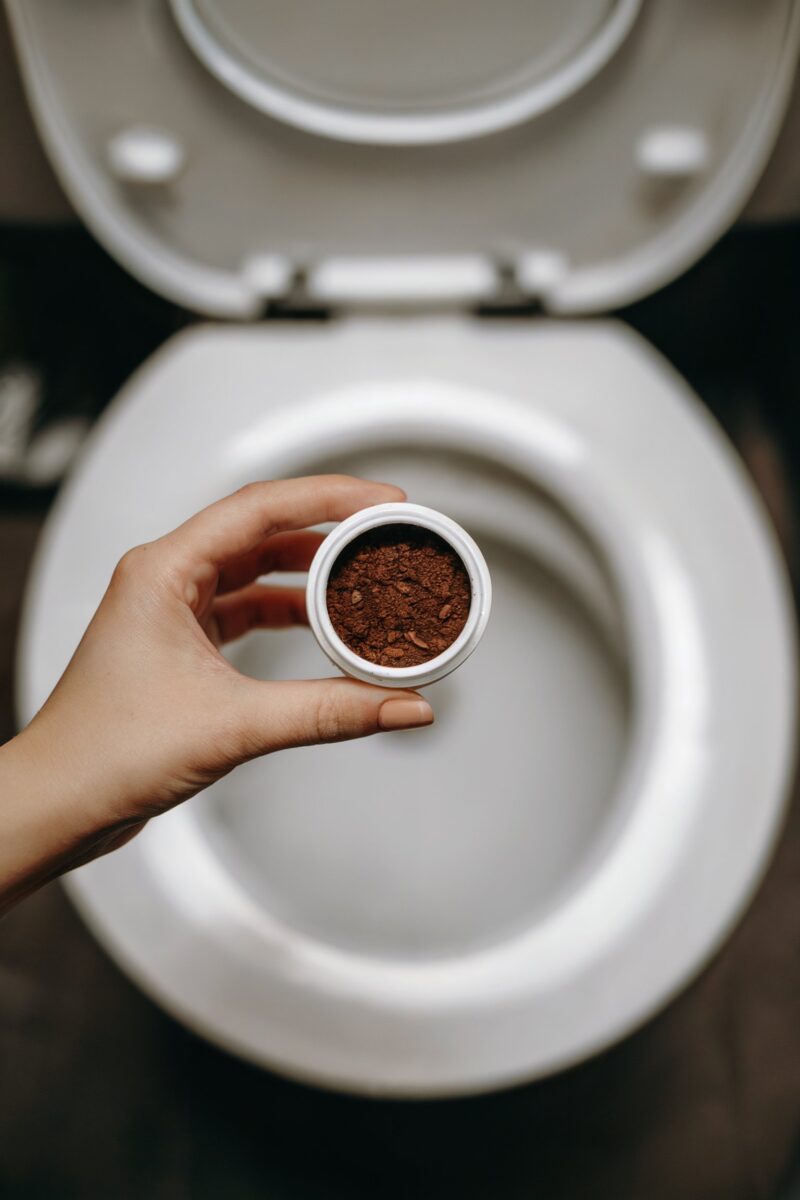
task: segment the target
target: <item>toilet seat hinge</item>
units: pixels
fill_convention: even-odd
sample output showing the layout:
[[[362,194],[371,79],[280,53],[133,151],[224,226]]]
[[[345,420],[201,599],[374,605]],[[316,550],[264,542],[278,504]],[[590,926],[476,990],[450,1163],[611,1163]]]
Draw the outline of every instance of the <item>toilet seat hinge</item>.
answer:
[[[264,310],[265,318],[323,319],[351,312],[393,312],[459,310],[486,316],[531,316],[543,311],[541,288],[524,286],[519,263],[506,257],[474,254],[457,256],[431,255],[427,256],[409,255],[357,257],[337,256],[309,264],[297,264],[289,271],[284,293],[266,298]]]

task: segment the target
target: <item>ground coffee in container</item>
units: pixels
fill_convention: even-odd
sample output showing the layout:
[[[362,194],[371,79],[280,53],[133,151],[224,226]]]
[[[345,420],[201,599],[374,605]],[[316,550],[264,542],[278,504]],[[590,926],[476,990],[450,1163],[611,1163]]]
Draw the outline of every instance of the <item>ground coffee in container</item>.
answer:
[[[309,573],[307,600],[310,624],[324,651],[347,675],[386,686],[422,686],[448,674],[471,654],[485,629],[491,603],[491,581],[483,555],[469,534],[444,514],[411,503],[379,505],[363,510],[341,523],[322,544]]]

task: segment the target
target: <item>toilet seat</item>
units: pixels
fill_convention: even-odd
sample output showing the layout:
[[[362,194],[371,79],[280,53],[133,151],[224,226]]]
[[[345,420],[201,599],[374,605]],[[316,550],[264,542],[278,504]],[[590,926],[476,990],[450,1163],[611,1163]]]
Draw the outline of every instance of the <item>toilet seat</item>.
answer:
[[[68,890],[101,941],[149,993],[202,1034],[257,1062],[332,1086],[397,1095],[446,1094],[483,1090],[553,1071],[598,1050],[642,1022],[692,976],[725,935],[758,881],[779,826],[792,763],[795,683],[793,617],[780,559],[750,483],[710,419],[647,344],[616,324],[536,325],[436,319],[390,319],[315,328],[204,329],[179,337],[137,375],[98,427],[80,470],[60,496],[36,563],[22,635],[20,694],[23,719],[41,704],[73,649],[120,553],[252,476],[296,474],[321,455],[345,458],[360,446],[423,444],[512,469],[555,497],[584,536],[597,546],[621,601],[635,709],[613,820],[599,835],[565,894],[488,943],[431,955],[348,948],[293,926],[255,895],[216,847],[197,805],[187,805],[152,824],[126,848],[72,875]],[[592,591],[574,570],[571,587]]]

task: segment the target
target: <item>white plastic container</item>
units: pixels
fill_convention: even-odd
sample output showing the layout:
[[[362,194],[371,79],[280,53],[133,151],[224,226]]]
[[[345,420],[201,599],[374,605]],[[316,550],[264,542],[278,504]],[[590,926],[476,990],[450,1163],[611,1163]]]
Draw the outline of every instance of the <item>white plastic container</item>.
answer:
[[[321,647],[330,660],[346,674],[362,681],[388,687],[420,687],[439,680],[460,666],[475,650],[486,628],[491,608],[491,578],[483,555],[472,537],[452,519],[433,509],[409,503],[387,503],[362,510],[340,523],[321,544],[309,571],[307,587],[307,610],[311,627]],[[336,633],[327,609],[327,587],[331,570],[344,549],[355,539],[380,526],[406,524],[430,530],[449,544],[461,559],[468,574],[471,587],[470,611],[464,628],[450,646],[428,662],[408,667],[388,667],[370,662],[351,650]]]

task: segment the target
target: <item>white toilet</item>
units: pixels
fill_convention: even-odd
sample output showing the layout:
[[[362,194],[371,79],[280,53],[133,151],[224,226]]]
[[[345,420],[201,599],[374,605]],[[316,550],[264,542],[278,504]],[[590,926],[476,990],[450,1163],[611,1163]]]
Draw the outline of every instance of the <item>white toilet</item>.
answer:
[[[619,322],[583,319],[650,292],[691,264],[736,217],[769,157],[796,68],[800,7],[794,0],[529,2],[298,0],[290,6],[254,0],[84,0],[79,12],[57,0],[8,0],[20,61],[45,145],[75,208],[114,255],[159,292],[219,320],[173,339],[133,377],[101,421],[48,523],[28,594],[20,656],[19,716],[31,717],[63,669],[121,553],[250,479],[340,469],[393,481],[470,528],[493,570],[495,609],[485,639],[467,667],[430,689],[439,720],[432,731],[281,755],[249,765],[67,881],[71,897],[108,952],[160,1004],[212,1040],[260,1064],[328,1086],[386,1095],[442,1095],[484,1090],[550,1073],[611,1044],[655,1013],[706,963],[752,896],[776,839],[792,773],[795,724],[794,615],[780,557],[755,493],[719,429],[667,362]],[[326,660],[305,631],[253,634],[231,650],[244,671],[267,675],[325,674]]]

